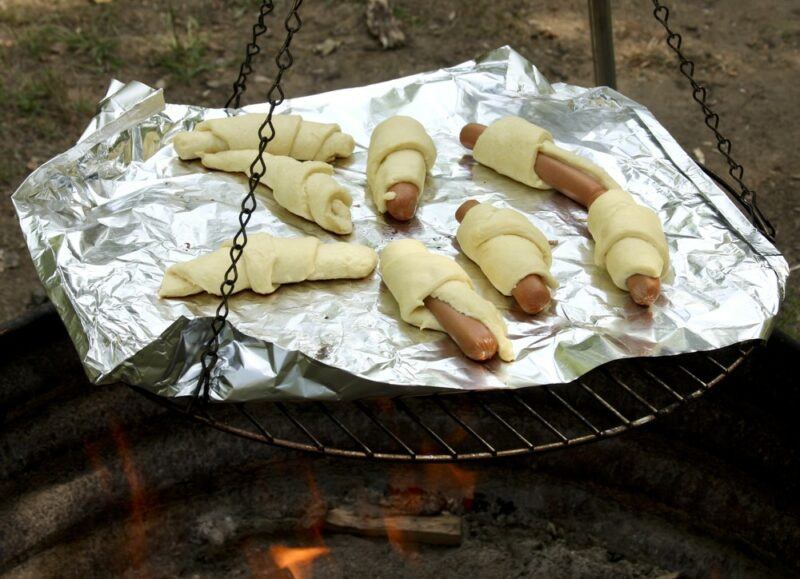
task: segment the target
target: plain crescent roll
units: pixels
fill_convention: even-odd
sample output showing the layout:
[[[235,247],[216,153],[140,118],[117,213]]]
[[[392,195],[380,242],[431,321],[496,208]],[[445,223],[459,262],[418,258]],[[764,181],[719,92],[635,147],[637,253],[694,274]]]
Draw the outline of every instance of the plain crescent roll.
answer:
[[[433,141],[419,122],[407,116],[393,116],[378,124],[372,133],[368,150],[367,171],[367,181],[377,208],[380,213],[386,213],[386,202],[395,198],[395,193],[389,189],[399,183],[411,183],[418,188],[421,198],[427,173],[435,163],[437,153]]]
[[[334,168],[326,163],[315,161],[302,162],[286,156],[271,155],[264,153],[266,171],[259,181],[271,188],[276,202],[294,214],[314,222],[329,231],[339,234],[350,234],[353,229],[350,210],[352,198],[349,192],[333,178]],[[208,168],[230,172],[242,172],[249,175],[251,165],[257,156],[258,150],[237,150],[202,155],[201,163]]]
[[[508,116],[499,119],[489,125],[477,138],[472,153],[475,160],[499,173],[529,186],[539,189],[551,189],[550,185],[539,176],[534,167],[537,157],[540,152],[549,157],[561,160],[593,178],[607,189],[611,189],[620,187],[603,169],[586,159],[556,146],[552,136],[548,131],[520,117]]]
[[[481,203],[472,207],[465,215],[457,231],[457,237],[460,247],[467,256],[478,265],[495,288],[504,295],[511,296],[513,290],[522,279],[532,274],[539,275],[551,289],[559,285],[550,272],[552,257],[549,242],[541,232],[522,214],[512,209],[504,208],[497,208],[485,203]]]
[[[595,242],[594,260],[597,265],[605,267],[616,286],[627,291],[626,283],[629,277],[638,274],[659,279],[666,270],[669,260],[668,248],[661,222],[656,213],[650,208],[637,204],[631,195],[622,189],[616,188],[605,192],[592,203],[588,211],[588,228]]]
[[[310,160],[330,162],[337,158],[350,157],[356,145],[351,135],[343,133],[337,124],[308,121],[297,115],[276,115],[271,119],[276,133],[267,146],[266,151],[271,154],[289,156],[301,161]],[[266,118],[266,114],[252,113],[217,119],[206,120],[197,124],[193,130],[181,132],[175,135],[173,144],[180,158],[184,160],[199,158],[205,154],[231,150],[258,150],[260,142],[259,130]],[[265,134],[270,132],[267,126]]]
[[[398,303],[402,320],[423,329],[445,330],[423,302],[428,296],[443,301],[457,311],[482,323],[496,339],[500,358],[511,362],[515,357],[512,344],[508,338],[506,325],[495,306],[476,293],[466,272],[451,258],[429,252],[421,242],[411,239],[391,241],[381,252],[380,271],[383,281]]]
[[[280,238],[265,234],[253,234],[249,237],[242,256],[237,266],[238,278],[234,287],[234,292],[250,289],[259,294],[269,294],[277,290],[280,285],[311,280],[356,279],[365,277],[373,271],[377,263],[377,253],[367,246],[342,242],[324,244],[312,237]],[[219,296],[224,276],[231,263],[230,250],[231,242],[227,242],[219,249],[190,261],[172,265],[166,271],[159,292],[160,298],[181,297],[203,292]]]

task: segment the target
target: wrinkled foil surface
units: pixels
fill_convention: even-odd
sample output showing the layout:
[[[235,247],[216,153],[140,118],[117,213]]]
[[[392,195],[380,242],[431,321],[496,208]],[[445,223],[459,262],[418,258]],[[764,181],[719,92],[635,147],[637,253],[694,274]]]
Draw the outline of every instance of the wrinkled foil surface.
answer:
[[[357,141],[355,156],[336,166],[336,178],[352,192],[355,231],[348,239],[381,250],[390,240],[414,236],[434,251],[453,256],[472,277],[480,294],[495,303],[504,315],[517,355],[516,362],[479,364],[466,360],[445,333],[419,330],[399,320],[398,307],[376,273],[366,280],[316,282],[284,286],[268,297],[246,292],[234,296],[212,384],[214,400],[293,399],[341,400],[372,396],[532,386],[570,381],[604,363],[618,358],[669,355],[716,348],[769,335],[789,275],[786,261],[644,107],[610,89],[551,84],[520,55],[505,46],[476,61],[378,84],[288,100],[278,111],[338,124]],[[170,144],[176,132],[192,128],[199,120],[224,116],[227,111],[164,103],[163,93],[139,83],[114,83],[78,144],[38,168],[20,187],[13,198],[37,271],[63,320],[93,383],[126,382],[171,397],[191,394],[200,373],[199,354],[219,298],[207,295],[163,301],[156,294],[167,266],[214,250],[235,234],[240,203],[247,190],[246,176],[207,171],[198,162],[180,162]],[[506,114],[520,115],[552,131],[558,145],[588,157],[662,218],[672,260],[659,301],[651,309],[638,308],[593,262],[585,210],[559,194],[529,189],[476,164],[456,138],[464,122],[488,122]],[[491,286],[477,267],[457,251],[454,210],[468,197],[522,211],[554,242],[552,271],[560,284],[550,309],[534,317],[525,316]],[[366,149],[372,129],[386,117],[403,113],[421,121],[435,141],[439,153],[415,220],[406,225],[390,223],[376,213],[365,187]],[[331,242],[336,237],[277,206],[265,187],[248,231],[284,235],[312,235]],[[245,111],[266,111],[266,105],[254,105]]]

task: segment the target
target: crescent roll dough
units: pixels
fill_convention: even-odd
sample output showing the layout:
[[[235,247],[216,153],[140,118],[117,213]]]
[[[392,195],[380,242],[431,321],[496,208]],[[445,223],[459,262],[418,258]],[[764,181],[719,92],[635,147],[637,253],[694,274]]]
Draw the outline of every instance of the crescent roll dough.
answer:
[[[402,320],[423,329],[444,330],[437,320],[424,304],[424,299],[430,296],[442,300],[458,311],[483,323],[496,338],[501,359],[511,362],[515,357],[512,345],[506,336],[507,330],[505,323],[494,305],[477,294],[470,279],[462,268],[451,258],[430,253],[421,242],[411,239],[405,239],[390,242],[381,253],[380,272],[384,282],[399,304]]]
[[[353,279],[363,278],[373,271],[377,262],[377,253],[367,246],[340,242],[324,244],[314,237],[280,238],[265,234],[254,234],[249,236],[243,255],[238,264],[238,278],[233,291],[238,292],[249,288],[259,294],[269,294],[277,290],[280,285],[308,280]],[[187,262],[173,265],[166,270],[159,292],[160,297],[181,297],[203,292],[219,295],[225,272],[230,265],[229,248],[232,242],[227,242],[220,249]]]
[[[550,272],[552,260],[550,245],[544,235],[522,214],[512,209],[498,208],[484,203],[475,206],[468,211],[457,231],[457,238],[463,252],[480,267],[494,287],[504,295],[509,296],[520,280],[531,274],[538,274],[550,288],[556,288],[558,284]]]
[[[638,274],[659,278],[667,269],[669,258],[668,248],[660,219],[652,209],[636,203],[631,195],[622,189],[616,188],[608,191],[599,196],[591,205],[588,212],[588,228],[595,242],[594,260],[597,265],[605,267],[616,286],[627,291],[626,281],[631,275]]]
[[[588,160],[556,146],[550,133],[544,129],[520,117],[506,116],[490,124],[478,138],[473,149],[473,156],[476,161],[514,180],[538,189],[551,189],[537,174],[534,167],[539,152],[568,164],[593,178],[607,189],[621,188],[602,168]]]
[[[313,160],[330,162],[337,158],[350,157],[355,147],[354,139],[349,135],[341,132],[339,125],[306,121],[297,115],[275,115],[272,120],[275,131],[275,135],[266,148],[266,152],[276,155],[290,156],[298,160]],[[259,148],[259,129],[266,118],[266,114],[252,113],[217,119],[206,120],[198,123],[192,131],[181,132],[175,135],[173,144],[180,158],[184,160],[198,158],[207,153],[214,153],[230,150],[254,150]]]
[[[397,183],[405,182],[414,184],[418,188],[420,198],[424,188],[426,175],[435,162],[437,154],[434,144],[422,125],[414,119],[406,116],[392,116],[376,126],[372,134],[368,151],[367,178],[377,208],[380,213],[386,213],[386,202],[394,198],[396,194],[388,190]]]
[[[350,234],[353,229],[350,210],[352,199],[350,193],[333,178],[333,167],[326,163],[314,161],[300,162],[290,157],[265,154],[264,159],[267,169],[260,181],[272,189],[274,198],[278,204],[295,214],[318,224],[326,230],[340,234]],[[230,172],[242,172],[249,175],[251,164],[258,154],[258,150],[237,150],[202,155],[201,162],[208,168]]]

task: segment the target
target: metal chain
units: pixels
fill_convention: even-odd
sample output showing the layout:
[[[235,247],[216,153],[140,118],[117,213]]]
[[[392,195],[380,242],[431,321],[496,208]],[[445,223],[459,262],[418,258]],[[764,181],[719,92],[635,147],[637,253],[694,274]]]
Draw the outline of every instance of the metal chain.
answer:
[[[692,98],[700,105],[705,117],[705,124],[713,133],[717,141],[717,148],[727,162],[729,176],[739,185],[739,191],[731,190],[736,198],[746,210],[753,224],[771,240],[774,240],[776,230],[757,205],[757,193],[746,185],[744,181],[744,168],[731,156],[732,142],[718,130],[720,118],[707,102],[708,90],[694,79],[695,63],[684,56],[681,50],[682,40],[681,35],[673,31],[669,24],[670,11],[660,0],[652,0],[654,8],[653,13],[655,17],[661,24],[667,33],[666,41],[671,50],[677,55],[680,63],[679,67],[680,71],[689,81],[693,89]]]
[[[266,173],[266,165],[263,156],[268,144],[276,135],[272,120],[274,109],[283,102],[285,97],[281,84],[283,74],[293,65],[293,57],[290,51],[290,47],[293,36],[300,30],[302,23],[298,12],[303,0],[293,0],[292,7],[284,22],[286,37],[275,59],[278,71],[267,94],[268,110],[265,120],[259,129],[259,140],[258,154],[249,167],[249,190],[242,202],[238,220],[240,227],[234,238],[229,252],[231,263],[220,286],[221,299],[211,325],[212,335],[205,344],[201,358],[202,372],[194,393],[195,399],[202,389],[204,403],[209,401],[211,374],[218,361],[219,337],[224,328],[229,311],[228,301],[234,290],[238,275],[237,265],[241,258],[248,240],[246,228],[256,207],[255,191],[260,179]],[[234,93],[228,103],[233,103],[238,106],[241,95],[246,89],[247,76],[252,70],[250,64],[251,57],[260,51],[256,39],[267,30],[263,18],[273,10],[273,2],[263,1],[257,24],[253,28],[253,38],[247,49],[245,60],[241,67],[239,77],[234,85]]]
[[[232,84],[233,91],[225,105],[226,108],[239,108],[241,97],[246,90],[246,85],[247,77],[253,72],[252,63],[252,59],[255,55],[259,54],[261,50],[258,42],[258,38],[268,31],[265,21],[266,17],[274,11],[274,2],[271,0],[265,0],[262,3],[257,21],[252,28],[252,39],[246,46],[245,57],[240,66],[239,74],[237,80]]]

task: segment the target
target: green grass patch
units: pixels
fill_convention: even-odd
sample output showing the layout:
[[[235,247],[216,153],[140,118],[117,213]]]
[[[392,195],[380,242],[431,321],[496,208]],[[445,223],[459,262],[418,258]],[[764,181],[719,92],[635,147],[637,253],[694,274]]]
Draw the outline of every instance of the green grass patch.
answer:
[[[86,57],[103,71],[111,70],[117,68],[121,63],[118,53],[118,40],[113,34],[109,35],[104,34],[93,24],[87,28],[78,27],[72,30],[63,29],[59,35],[61,41],[65,43],[69,51],[73,54]]]
[[[40,60],[44,55],[48,53],[58,33],[57,29],[47,24],[47,26],[26,28],[17,38],[17,46],[28,55],[35,59]]]
[[[183,82],[190,81],[210,68],[206,59],[206,39],[198,31],[198,22],[190,16],[183,25],[179,24],[175,11],[170,10],[168,14],[168,25],[171,33],[169,49],[157,58],[156,64],[162,68],[173,78]]]

